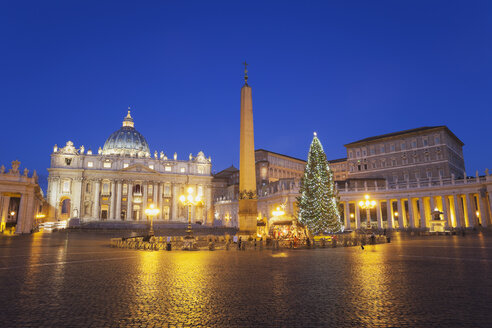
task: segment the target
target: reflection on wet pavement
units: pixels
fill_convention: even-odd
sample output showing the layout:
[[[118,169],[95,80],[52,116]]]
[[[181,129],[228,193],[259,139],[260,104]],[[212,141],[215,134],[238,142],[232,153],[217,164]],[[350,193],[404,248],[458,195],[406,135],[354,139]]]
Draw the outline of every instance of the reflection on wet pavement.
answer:
[[[492,287],[490,276],[492,269],[492,235],[479,235],[428,237],[413,240],[395,237],[391,244],[368,246],[363,251],[359,247],[327,249],[269,251],[241,251],[155,252],[108,248],[108,240],[103,234],[60,233],[0,238],[0,301],[3,306],[0,319],[4,326],[78,326],[82,327],[127,326],[280,327],[411,327],[440,326],[457,327],[486,326],[492,319],[489,303]]]

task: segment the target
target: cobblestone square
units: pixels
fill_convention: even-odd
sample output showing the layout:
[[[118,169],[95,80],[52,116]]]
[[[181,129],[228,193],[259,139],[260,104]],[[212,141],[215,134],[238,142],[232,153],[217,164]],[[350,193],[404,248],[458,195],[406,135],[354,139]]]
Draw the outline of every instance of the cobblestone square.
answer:
[[[359,247],[315,249],[244,251],[230,250],[186,252],[182,251],[145,251],[109,248],[109,237],[105,234],[57,232],[0,238],[0,274],[1,282],[0,301],[3,307],[0,318],[3,327],[440,327],[489,327],[492,320],[490,305],[492,289],[492,239],[490,235],[479,235],[402,238],[395,234],[391,244],[368,246],[363,250]]]

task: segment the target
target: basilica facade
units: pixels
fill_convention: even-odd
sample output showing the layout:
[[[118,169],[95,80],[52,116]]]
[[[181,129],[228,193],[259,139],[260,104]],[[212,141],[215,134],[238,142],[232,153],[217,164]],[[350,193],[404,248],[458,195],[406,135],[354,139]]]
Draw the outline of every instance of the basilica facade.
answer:
[[[213,221],[211,160],[201,151],[194,157],[191,153],[186,160],[179,160],[176,153],[169,158],[165,153],[156,151],[152,154],[145,138],[135,129],[133,119],[128,111],[121,128],[111,134],[96,154],[82,146],[77,147],[69,140],[64,147],[54,146],[49,170],[47,200],[50,206],[49,218],[58,220],[72,218],[80,218],[82,222],[95,221],[135,221],[146,220],[145,209],[152,203],[161,210],[155,219],[170,222],[183,222],[187,220],[187,209],[179,202],[179,196],[191,190],[194,196],[200,196],[202,202],[192,208],[192,221],[206,224]]]

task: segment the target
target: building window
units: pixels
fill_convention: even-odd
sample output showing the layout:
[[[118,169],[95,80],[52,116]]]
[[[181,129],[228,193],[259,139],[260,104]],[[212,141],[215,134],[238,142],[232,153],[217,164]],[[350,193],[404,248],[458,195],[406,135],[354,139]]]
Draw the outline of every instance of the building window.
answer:
[[[103,194],[108,194],[109,192],[109,183],[103,183],[103,187],[102,190]]]
[[[360,157],[360,151],[356,151],[356,157]]]
[[[352,158],[353,156],[353,154],[351,150],[349,153],[349,158]]]
[[[127,194],[128,192],[128,185],[127,184],[123,184],[123,186],[122,190],[123,194]]]
[[[151,195],[153,194],[153,186],[154,185],[150,184],[148,186],[148,194]]]
[[[171,196],[171,188],[170,184],[165,184],[164,189],[164,196],[168,197]]]
[[[439,176],[442,177],[444,176],[444,172],[443,169],[440,169],[439,172]]]
[[[384,145],[383,146],[382,145],[380,149],[381,153],[385,153],[385,149]]]
[[[65,162],[67,166],[70,166],[72,161],[72,159],[70,158],[65,158]]]
[[[185,173],[186,169],[185,168],[181,168],[180,171],[181,173]]]
[[[364,169],[367,170],[367,164],[364,164]]]
[[[86,186],[86,192],[89,193],[90,191],[90,183],[87,183]]]
[[[406,148],[406,144],[405,143],[401,143],[401,150],[405,150]]]
[[[423,145],[424,147],[428,146],[428,141],[426,137],[424,140],[423,138]]]
[[[111,168],[111,162],[104,162],[103,165],[104,168]]]
[[[130,165],[128,163],[124,163],[123,166],[123,168],[126,168]]]
[[[87,167],[92,168],[93,166],[93,162],[88,162],[87,165]]]
[[[434,140],[434,143],[437,144],[435,145],[440,144],[440,137],[438,136],[436,136]]]
[[[370,149],[370,154],[373,155],[375,154],[375,149],[373,148]]]
[[[154,169],[154,165],[152,164],[150,164],[149,167],[150,169]]]
[[[392,166],[396,166],[397,164],[396,160],[393,159],[392,162]]]
[[[198,169],[198,173],[200,174],[204,174],[204,170],[203,166],[199,166]],[[266,168],[264,171],[266,172]],[[263,171],[263,168],[262,169]]]
[[[395,151],[395,146],[396,145],[392,144],[390,146],[390,151],[393,152]]]
[[[432,178],[432,173],[433,172],[429,171],[427,173],[427,178]]]
[[[165,169],[166,172],[171,172],[171,166],[166,166]]]
[[[362,155],[365,156],[366,156],[366,150],[362,150]]]
[[[417,145],[416,141],[412,141],[411,146],[412,148],[416,148],[417,146]]]

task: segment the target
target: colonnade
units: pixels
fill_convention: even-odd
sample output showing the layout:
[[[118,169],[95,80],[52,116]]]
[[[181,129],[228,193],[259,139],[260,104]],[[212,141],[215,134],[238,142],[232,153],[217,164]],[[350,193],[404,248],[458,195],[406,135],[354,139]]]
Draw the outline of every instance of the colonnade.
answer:
[[[483,191],[478,192],[427,194],[414,194],[400,195],[394,192],[390,195],[389,193],[345,193],[340,196],[343,204],[344,222],[346,229],[357,229],[366,227],[366,222],[381,229],[386,228],[390,229],[419,228],[425,229],[430,228],[433,220],[437,218],[443,220],[446,228],[463,228],[486,227],[491,224],[491,208],[492,198],[489,192],[487,197]],[[361,209],[359,202],[364,199],[367,194],[370,200],[375,202],[375,206],[371,210]]]

